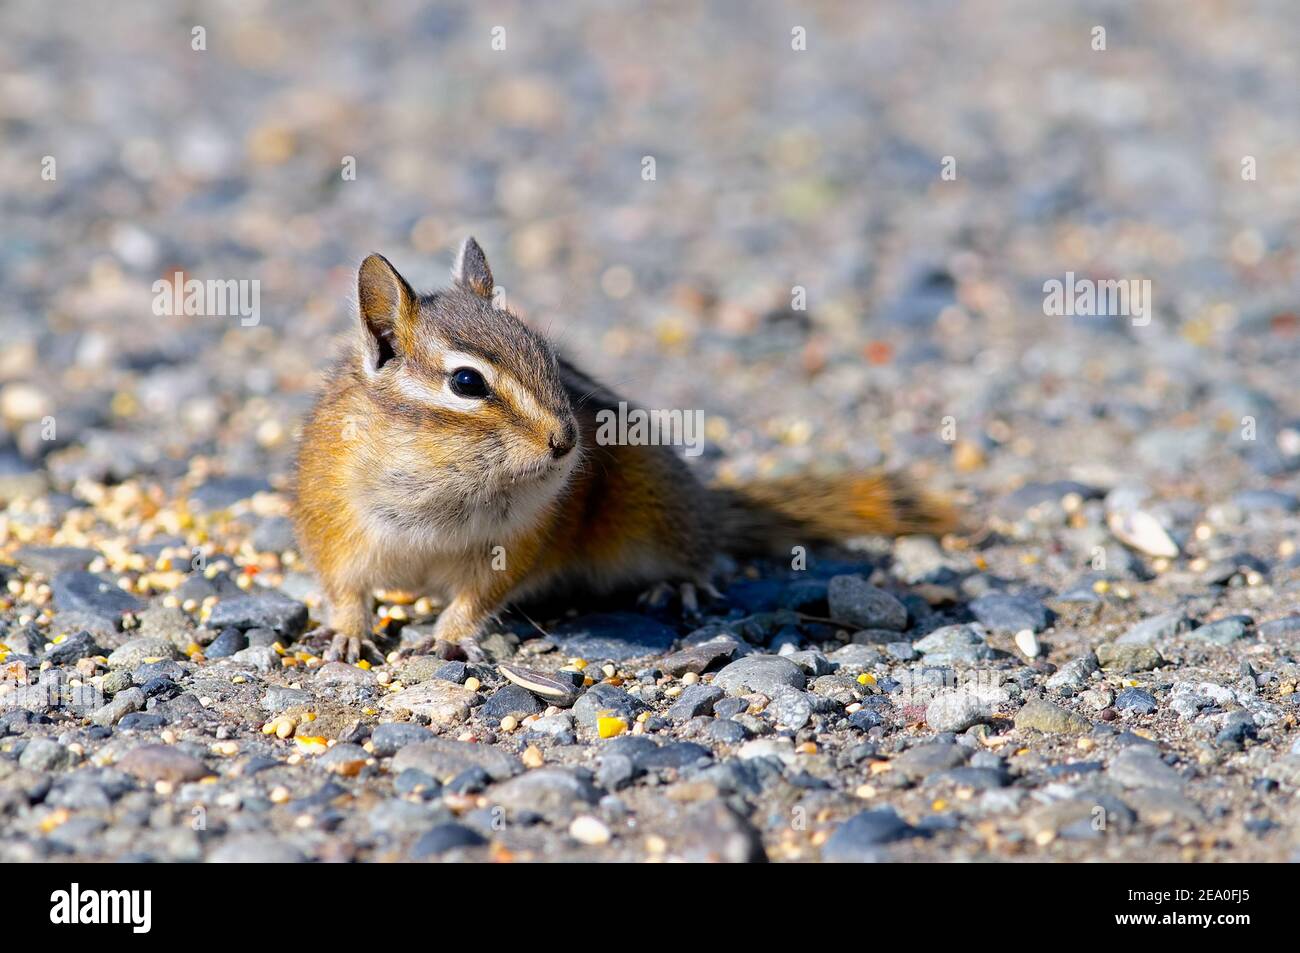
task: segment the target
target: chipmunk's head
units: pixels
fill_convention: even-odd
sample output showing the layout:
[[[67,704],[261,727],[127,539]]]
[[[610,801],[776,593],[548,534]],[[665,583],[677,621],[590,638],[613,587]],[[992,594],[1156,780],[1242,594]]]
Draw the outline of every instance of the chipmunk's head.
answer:
[[[358,357],[377,413],[385,419],[389,468],[409,488],[435,487],[450,506],[461,500],[467,510],[485,507],[511,507],[550,499],[561,488],[579,454],[579,431],[554,351],[547,342],[494,300],[493,278],[483,251],[472,237],[458,251],[450,288],[418,296],[385,257],[371,254],[362,264],[357,278],[360,318]]]

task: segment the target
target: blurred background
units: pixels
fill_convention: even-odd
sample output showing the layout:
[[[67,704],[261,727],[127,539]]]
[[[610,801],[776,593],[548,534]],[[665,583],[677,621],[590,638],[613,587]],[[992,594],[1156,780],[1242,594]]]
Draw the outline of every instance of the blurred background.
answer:
[[[1296,383],[1300,177],[1300,9],[1290,2],[1046,3],[624,3],[60,2],[11,0],[0,7],[0,497],[138,477],[170,487],[212,473],[253,475],[283,487],[294,431],[340,332],[351,328],[355,267],[369,251],[383,251],[418,288],[444,283],[454,248],[469,233],[483,243],[508,303],[604,380],[647,406],[705,409],[710,425],[705,466],[728,474],[886,460],[919,467],[983,500],[1031,478],[1118,482],[1135,469],[1174,493],[1213,494],[1212,485],[1293,483],[1300,456]],[[1155,320],[1045,316],[1042,283],[1070,272],[1093,278],[1150,279]],[[260,281],[260,324],[244,328],[236,317],[154,315],[152,283],[180,270],[189,278]],[[1256,420],[1258,440],[1240,439],[1242,417]],[[939,438],[950,415],[956,439]]]

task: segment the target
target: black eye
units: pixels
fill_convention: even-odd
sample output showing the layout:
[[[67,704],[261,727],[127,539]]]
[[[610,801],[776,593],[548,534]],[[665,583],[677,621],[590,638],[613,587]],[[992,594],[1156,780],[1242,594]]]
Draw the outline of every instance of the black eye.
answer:
[[[453,393],[460,397],[480,399],[487,397],[489,392],[487,384],[483,377],[478,371],[471,368],[460,368],[452,372],[450,379],[450,386]]]

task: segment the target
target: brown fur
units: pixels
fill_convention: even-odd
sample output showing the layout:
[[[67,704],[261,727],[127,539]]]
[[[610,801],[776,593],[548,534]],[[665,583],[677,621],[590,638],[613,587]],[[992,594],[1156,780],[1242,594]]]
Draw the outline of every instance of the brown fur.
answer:
[[[334,369],[304,428],[298,456],[295,520],[302,551],[320,576],[330,603],[330,626],[350,640],[350,657],[370,628],[371,589],[439,590],[451,599],[435,627],[438,638],[453,642],[472,637],[504,602],[565,586],[601,591],[668,581],[707,584],[710,561],[716,552],[749,553],[868,534],[942,533],[956,523],[951,509],[894,475],[875,473],[768,480],[737,487],[704,487],[671,447],[596,444],[597,412],[617,408],[619,398],[555,355],[544,339],[488,300],[493,283],[484,256],[471,238],[459,257],[451,289],[417,297],[386,260],[372,255],[359,272],[360,333]],[[448,392],[456,361],[474,361],[494,377],[489,399],[467,402]],[[551,450],[577,427],[577,449],[559,459]]]

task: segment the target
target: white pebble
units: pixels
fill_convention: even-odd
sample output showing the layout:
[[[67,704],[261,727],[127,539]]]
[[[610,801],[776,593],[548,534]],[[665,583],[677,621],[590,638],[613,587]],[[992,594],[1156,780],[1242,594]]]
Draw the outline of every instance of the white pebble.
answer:
[[[569,828],[569,833],[575,840],[587,845],[596,846],[608,843],[611,838],[611,833],[608,827],[597,818],[589,815],[583,815],[574,819]]]
[[[1145,554],[1155,557],[1176,558],[1180,551],[1177,545],[1157,519],[1151,514],[1141,509],[1124,509],[1111,512],[1106,520],[1113,535],[1123,543]]]
[[[1020,650],[1026,657],[1031,659],[1035,658],[1040,654],[1041,648],[1039,643],[1033,631],[1029,629],[1022,629],[1015,634],[1014,639],[1015,643]]]

